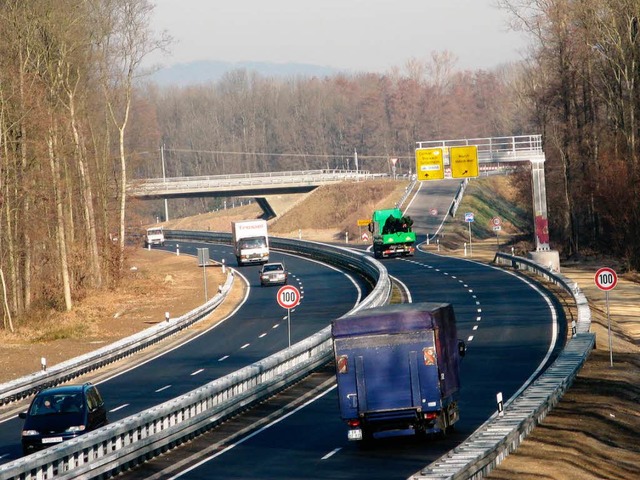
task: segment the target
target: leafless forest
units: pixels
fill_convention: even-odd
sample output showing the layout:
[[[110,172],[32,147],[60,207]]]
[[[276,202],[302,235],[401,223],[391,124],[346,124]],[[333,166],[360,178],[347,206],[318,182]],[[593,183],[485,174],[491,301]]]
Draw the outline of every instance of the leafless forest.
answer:
[[[321,78],[269,78],[245,71],[233,71],[214,84],[162,89],[150,83],[142,66],[149,52],[170,46],[170,37],[150,31],[153,8],[148,0],[7,0],[0,4],[0,301],[4,329],[13,329],[25,316],[48,309],[72,310],[74,302],[95,290],[116,285],[123,269],[129,228],[163,215],[160,204],[136,204],[126,199],[126,185],[131,179],[162,176],[161,145],[167,176],[204,175],[319,168],[354,168],[354,151],[358,153],[359,169],[386,173],[390,158],[399,158],[400,173],[412,169],[415,141],[543,134],[552,246],[564,256],[603,254],[618,257],[634,270],[640,266],[640,205],[639,199],[640,39],[638,35],[639,0],[498,0],[512,15],[513,27],[528,32],[531,43],[521,62],[481,71],[461,71],[452,52],[433,52],[425,45],[425,59],[406,61],[387,74],[357,73]],[[187,215],[213,207],[206,201],[172,201],[172,211]],[[531,198],[526,174],[520,176],[524,202]]]

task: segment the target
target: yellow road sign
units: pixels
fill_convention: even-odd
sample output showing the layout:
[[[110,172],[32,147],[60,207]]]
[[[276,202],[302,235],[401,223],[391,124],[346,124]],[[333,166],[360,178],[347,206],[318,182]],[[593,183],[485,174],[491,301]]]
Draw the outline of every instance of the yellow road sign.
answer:
[[[420,149],[416,149],[416,164],[417,180],[436,180],[444,178],[444,169],[443,148],[434,148]]]
[[[358,219],[357,221],[357,225],[360,226],[368,226],[371,221],[370,219]]]
[[[469,146],[462,146],[450,147],[450,158],[451,176],[454,178],[460,178],[475,177],[479,176],[478,157],[476,144]]]

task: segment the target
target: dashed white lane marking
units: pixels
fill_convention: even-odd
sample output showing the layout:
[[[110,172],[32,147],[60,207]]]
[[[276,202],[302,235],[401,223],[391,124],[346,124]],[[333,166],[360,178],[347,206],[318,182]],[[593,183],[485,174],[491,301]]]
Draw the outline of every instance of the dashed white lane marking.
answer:
[[[163,391],[171,387],[171,385],[167,385],[165,386],[160,388],[156,390],[155,389],[155,393],[158,393]]]
[[[479,307],[477,310],[478,313],[481,313],[482,311],[481,307],[480,309]]]
[[[111,413],[112,413],[120,410],[130,405],[127,403],[110,410],[108,411]]]
[[[474,325],[473,328],[474,332],[475,331],[478,329],[478,325]]]
[[[266,336],[267,334],[268,333],[263,333],[257,338],[262,338]]]
[[[250,343],[248,343],[244,344],[241,348],[242,349],[244,349],[250,346]]]
[[[476,319],[476,321],[481,321],[481,316],[478,316]]]
[[[472,341],[474,337],[473,336],[469,336],[467,340],[467,342],[471,342]]]
[[[279,327],[279,324],[274,324],[272,328],[273,329],[275,329]]]
[[[203,371],[204,371],[203,367],[202,369],[197,370],[190,374],[192,376],[194,376],[202,372]]]
[[[343,447],[339,447],[324,455],[321,459],[321,460],[325,460],[329,458],[339,452],[342,448]]]
[[[230,355],[226,355],[218,359],[218,362],[220,362],[225,360],[230,357],[228,356]]]

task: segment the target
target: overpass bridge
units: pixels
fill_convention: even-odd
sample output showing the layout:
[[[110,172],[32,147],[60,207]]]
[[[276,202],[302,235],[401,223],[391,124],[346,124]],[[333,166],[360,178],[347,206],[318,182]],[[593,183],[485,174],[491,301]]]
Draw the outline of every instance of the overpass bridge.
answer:
[[[178,177],[132,180],[127,187],[127,194],[130,198],[149,199],[187,198],[194,197],[254,197],[264,211],[267,218],[271,218],[277,215],[268,200],[269,196],[288,194],[307,193],[322,185],[350,181],[362,181],[377,178],[385,178],[387,174],[374,174],[367,171],[355,170],[336,170],[315,170],[251,173],[226,175]]]

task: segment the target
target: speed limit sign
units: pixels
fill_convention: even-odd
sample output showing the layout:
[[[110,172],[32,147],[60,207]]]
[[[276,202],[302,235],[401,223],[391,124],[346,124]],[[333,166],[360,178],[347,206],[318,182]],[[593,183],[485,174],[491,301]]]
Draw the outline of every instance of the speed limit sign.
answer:
[[[615,288],[618,279],[616,273],[613,269],[606,267],[598,269],[595,275],[595,283],[597,287],[601,290],[605,291],[609,291]]]
[[[277,295],[277,299],[278,303],[282,308],[289,309],[296,307],[300,302],[300,294],[299,290],[295,287],[290,285],[285,285],[278,290]]]

